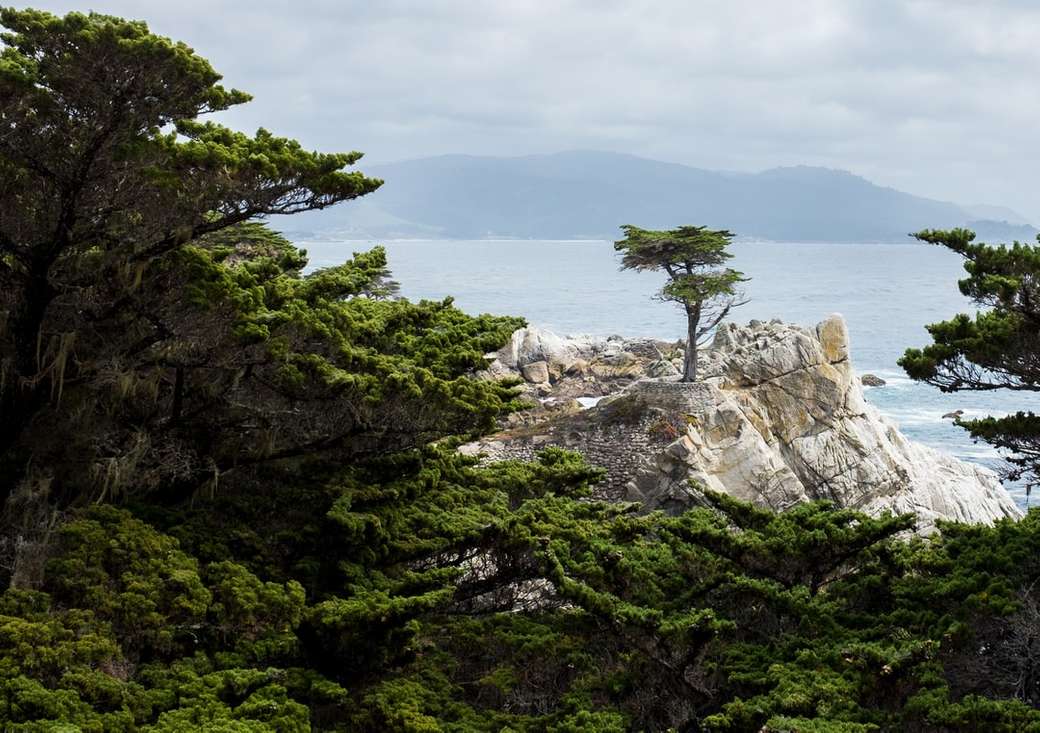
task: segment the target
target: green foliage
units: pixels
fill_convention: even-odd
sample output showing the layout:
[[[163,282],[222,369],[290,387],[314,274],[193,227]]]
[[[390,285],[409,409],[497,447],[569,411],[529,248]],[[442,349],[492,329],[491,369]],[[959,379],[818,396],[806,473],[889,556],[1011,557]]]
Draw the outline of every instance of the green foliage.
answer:
[[[258,222],[244,222],[205,235],[196,240],[196,245],[209,249],[215,261],[252,270],[260,279],[268,280],[281,273],[299,275],[307,263],[305,250],[299,249],[283,236]]]
[[[662,231],[648,230],[625,224],[622,228],[625,238],[615,243],[615,249],[623,253],[622,264],[625,269],[646,270],[664,270],[671,275],[672,271],[679,272],[698,267],[718,267],[733,257],[727,250],[734,234],[726,230],[712,230],[702,226],[682,226],[672,230]]]
[[[122,640],[125,649],[145,658],[177,656],[191,650],[190,629],[200,624],[211,601],[211,595],[200,580],[197,562],[179,550],[175,541],[112,507],[98,507],[79,520],[64,525],[55,544],[55,554],[47,567],[48,589],[54,601],[66,607],[90,609],[99,618],[111,624]]]
[[[0,604],[0,715],[11,730],[29,730],[48,721],[72,725],[79,730],[180,730],[203,727],[214,730],[295,731],[310,729],[310,709],[293,696],[310,702],[312,688],[331,685],[308,673],[262,666],[270,658],[292,659],[304,598],[299,584],[264,583],[233,561],[214,563],[200,572],[198,563],[180,550],[176,541],[122,510],[97,506],[63,527],[48,569],[45,593],[8,590]]]
[[[92,13],[57,17],[40,11],[3,9],[0,22],[6,29],[0,58],[0,274],[0,468],[2,497],[41,481],[66,504],[92,489],[95,497],[110,498],[132,488],[160,490],[176,483],[189,492],[218,479],[229,454],[248,442],[276,453],[303,447],[268,444],[287,429],[268,416],[244,414],[243,406],[264,404],[267,390],[288,384],[298,392],[308,381],[326,385],[361,356],[332,343],[335,352],[310,358],[294,356],[293,346],[320,330],[349,331],[350,315],[323,299],[392,293],[381,253],[359,257],[357,266],[320,274],[299,286],[303,257],[252,219],[321,208],[375,191],[381,182],[344,169],[360,160],[360,153],[309,153],[295,141],[260,130],[252,137],[197,118],[249,101],[246,94],[219,86],[220,75],[185,45],[151,34],[145,24]],[[325,311],[305,316],[292,302],[309,298]],[[337,442],[337,436],[315,431],[314,441]],[[363,386],[354,397],[363,405],[372,399]],[[437,385],[450,401],[456,389]],[[366,383],[386,378],[381,374],[368,374]]]
[[[631,507],[588,501],[588,482],[598,476],[570,454],[552,450],[534,464],[508,463],[481,468],[451,452],[432,450],[329,478],[325,502],[314,507],[331,553],[307,594],[297,582],[263,580],[234,560],[196,561],[171,537],[121,509],[94,507],[62,527],[42,592],[8,591],[0,600],[0,666],[9,721],[68,720],[87,729],[167,729],[206,725],[248,730],[663,730],[698,725],[707,730],[756,730],[1025,729],[1040,724],[1040,714],[1024,702],[1040,691],[1021,688],[1022,681],[1040,679],[1025,652],[1040,614],[1031,581],[1040,571],[1040,513],[992,527],[949,525],[931,541],[897,539],[911,524],[909,517],[872,518],[816,503],[778,515],[708,492],[713,507],[674,516],[634,514]],[[215,525],[209,506],[159,514],[153,520],[210,547],[233,547],[231,540],[204,536],[203,526],[237,536],[234,515]],[[287,556],[269,574],[291,574],[298,565]]]
[[[1040,392],[1040,369],[1037,364],[1040,351],[1040,246],[1015,243],[1011,246],[993,246],[974,242],[975,234],[962,228],[949,231],[922,231],[915,235],[919,240],[943,246],[963,256],[968,277],[959,282],[960,291],[982,310],[974,315],[958,314],[949,320],[927,326],[934,342],[922,349],[908,349],[899,362],[911,377],[936,386],[945,392],[1004,389],[1028,392]],[[983,440],[1010,454],[1010,478],[1028,477],[1030,487],[1040,475],[1040,418],[1029,411],[1005,417],[958,421],[974,438]]]

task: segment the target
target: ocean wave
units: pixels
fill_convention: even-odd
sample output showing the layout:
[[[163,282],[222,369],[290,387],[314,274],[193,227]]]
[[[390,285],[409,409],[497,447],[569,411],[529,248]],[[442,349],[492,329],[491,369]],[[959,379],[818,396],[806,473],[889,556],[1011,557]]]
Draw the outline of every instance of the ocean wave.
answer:
[[[909,379],[904,373],[891,370],[879,370],[864,370],[858,373],[861,376],[869,373],[882,379],[887,383],[882,387],[878,387],[874,389],[895,389],[899,390],[911,388],[917,384],[914,380]]]
[[[913,408],[903,409],[894,409],[877,406],[882,414],[900,425],[932,425],[953,424],[948,418],[944,421],[942,416],[948,412],[946,410]]]
[[[976,449],[959,447],[952,448],[946,446],[946,450],[956,457],[975,462],[979,462],[983,460],[1000,462],[1004,461],[1004,457],[996,448],[984,446],[980,446]]]

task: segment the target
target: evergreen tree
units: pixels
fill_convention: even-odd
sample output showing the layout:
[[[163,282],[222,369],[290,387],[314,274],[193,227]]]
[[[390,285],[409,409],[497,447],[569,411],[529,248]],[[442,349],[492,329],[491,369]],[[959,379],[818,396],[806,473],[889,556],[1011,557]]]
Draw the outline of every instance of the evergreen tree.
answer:
[[[711,230],[701,226],[683,226],[669,231],[652,231],[625,224],[622,228],[626,236],[615,243],[615,250],[622,252],[622,269],[665,271],[669,278],[657,297],[663,300],[680,304],[687,316],[687,335],[682,382],[697,381],[697,348],[733,308],[746,303],[737,289],[740,282],[746,281],[740,272],[721,266],[733,256],[726,250],[734,234],[725,230]]]
[[[322,208],[372,192],[381,182],[347,170],[361,155],[313,153],[263,130],[251,137],[196,118],[247,101],[248,95],[218,85],[219,76],[187,47],[149,33],[145,25],[96,14],[64,16],[7,9],[0,16],[6,28],[0,73],[0,350],[0,497],[46,491],[59,505],[114,496],[131,489],[186,497],[250,467],[280,459],[334,450],[369,454],[418,446],[448,427],[462,431],[488,422],[507,398],[501,390],[454,381],[519,322],[507,319],[467,320],[446,304],[417,307],[375,300],[392,294],[382,249],[300,279],[303,254],[250,219]]]
[[[960,291],[982,309],[974,315],[960,314],[949,320],[927,326],[934,342],[922,349],[908,349],[899,362],[912,378],[934,385],[944,392],[1006,390],[1028,393],[1040,391],[1040,246],[1015,243],[1011,246],[994,246],[974,242],[975,234],[962,228],[948,231],[923,231],[915,235],[919,240],[943,246],[963,256],[968,277],[959,282]],[[1026,477],[1032,486],[1040,477],[1040,417],[1030,411],[1021,411],[1008,417],[957,421],[975,437],[1010,452],[1011,478]]]

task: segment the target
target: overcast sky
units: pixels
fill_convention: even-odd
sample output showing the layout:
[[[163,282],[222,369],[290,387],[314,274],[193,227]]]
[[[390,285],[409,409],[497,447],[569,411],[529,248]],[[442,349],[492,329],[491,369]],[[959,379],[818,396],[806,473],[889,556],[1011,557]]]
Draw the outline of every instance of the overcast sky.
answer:
[[[902,0],[681,0],[649,2],[534,0],[298,0],[180,0],[176,2],[98,0],[76,3],[36,0],[34,6],[58,12],[88,9],[147,20],[155,31],[189,43],[224,75],[227,84],[255,94],[255,100],[225,118],[233,126],[251,130],[261,125],[324,150],[364,150],[368,162],[379,162],[446,153],[515,155],[581,148],[619,151],[707,168],[753,171],[781,165],[810,164],[850,170],[881,184],[963,204],[1006,204],[1040,224],[1037,127],[1040,120],[1040,1]]]

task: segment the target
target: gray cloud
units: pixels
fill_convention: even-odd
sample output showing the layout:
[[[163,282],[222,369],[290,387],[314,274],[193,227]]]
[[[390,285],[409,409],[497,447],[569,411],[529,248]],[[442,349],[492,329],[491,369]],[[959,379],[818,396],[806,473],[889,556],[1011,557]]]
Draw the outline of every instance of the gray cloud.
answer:
[[[179,3],[91,0],[96,11],[146,19],[155,31],[190,43],[225,75],[227,83],[254,93],[255,101],[226,115],[227,123],[247,129],[264,126],[322,149],[360,149],[374,162],[445,153],[520,154],[575,148],[609,149],[711,168],[750,170],[802,163],[848,169],[884,185],[960,203],[1003,203],[1040,222],[1040,202],[1034,183],[1038,154],[1034,131],[1040,116],[1040,5],[1028,1],[895,0],[726,0],[674,1],[546,0],[378,0],[374,2],[185,0]],[[57,12],[85,8],[71,3],[40,0],[34,5]]]

